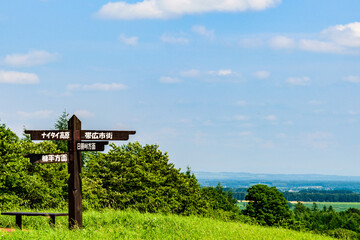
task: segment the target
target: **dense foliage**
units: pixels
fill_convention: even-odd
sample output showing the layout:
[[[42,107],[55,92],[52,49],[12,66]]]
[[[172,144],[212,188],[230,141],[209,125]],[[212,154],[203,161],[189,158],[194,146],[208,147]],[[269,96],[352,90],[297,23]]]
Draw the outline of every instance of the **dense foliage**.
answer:
[[[220,185],[216,188],[209,187],[201,189],[194,175],[189,170],[185,173],[180,172],[180,170],[175,168],[173,163],[169,163],[168,155],[160,151],[157,145],[148,145],[142,146],[138,143],[130,143],[122,146],[111,145],[112,148],[107,155],[102,153],[88,154],[83,176],[84,185],[83,189],[85,206],[96,208],[101,208],[108,207],[122,209],[133,208],[143,212],[160,212],[182,214],[188,215],[193,214],[210,215],[216,210],[234,212],[238,211],[236,204],[236,199],[232,198],[231,193],[224,192]]]
[[[275,187],[269,187],[265,185],[258,184],[253,186],[248,189],[248,193],[245,199],[249,201],[243,213],[248,216],[256,219],[259,224],[271,226],[276,225],[287,225],[292,223],[292,213],[287,204],[287,202],[282,193],[278,191]]]
[[[154,212],[173,213],[186,215],[197,214],[208,216],[220,216],[234,219],[240,214],[236,205],[236,201],[229,192],[225,192],[220,185],[215,188],[211,187],[201,188],[195,176],[188,171],[183,173],[170,162],[167,154],[160,151],[157,145],[147,145],[143,146],[138,143],[129,143],[122,146],[111,145],[111,150],[107,153],[90,153],[82,154],[84,159],[82,172],[83,188],[83,198],[84,208],[105,208],[126,209],[130,208],[145,212]],[[33,153],[55,153],[64,151],[64,146],[56,142],[46,141],[36,144],[27,139],[21,140],[9,129],[3,124],[0,129],[0,209],[17,207],[40,208],[64,208],[67,204],[67,182],[68,176],[66,164],[31,164],[28,158],[23,157],[24,154]],[[63,118],[58,121],[56,127],[63,128],[63,124],[66,120],[64,113]]]
[[[147,145],[143,147],[138,143],[131,143],[121,146],[111,145],[112,148],[107,155],[101,153],[90,155],[83,175],[84,185],[84,198],[89,199],[92,206],[98,208],[109,207],[123,209],[131,207],[141,211],[150,212],[195,213],[199,213],[203,212],[206,205],[202,199],[199,185],[194,177],[188,174],[181,173],[173,164],[168,162],[168,156],[160,151],[156,145]]]
[[[315,202],[311,209],[307,207],[300,203],[295,205],[294,213],[296,221],[299,222],[302,229],[310,230],[314,232],[321,233],[325,233],[331,236],[340,238],[355,239],[360,239],[360,210],[351,208],[345,211],[339,212],[334,211],[332,207],[326,208],[319,210]]]
[[[23,155],[29,153],[54,153],[58,152],[56,145],[50,142],[44,142],[36,144],[30,141],[25,140],[21,140],[9,129],[4,124],[0,124],[0,205],[2,209],[10,208],[15,206],[32,207],[61,207],[66,204],[67,194],[67,170],[66,166],[57,164],[41,165],[37,165],[31,164],[28,158],[24,158]]]
[[[284,196],[287,201],[294,201],[315,202],[360,202],[360,194],[354,192],[350,190],[323,190],[305,189],[297,192],[293,192],[287,191],[283,192]],[[247,188],[224,188],[225,191],[231,190],[233,197],[240,201],[244,200],[247,193]]]
[[[347,190],[331,190],[327,191],[307,190],[301,190],[303,191],[295,192],[284,192],[284,194],[285,198],[289,201],[296,201],[317,202],[360,202],[360,194]]]

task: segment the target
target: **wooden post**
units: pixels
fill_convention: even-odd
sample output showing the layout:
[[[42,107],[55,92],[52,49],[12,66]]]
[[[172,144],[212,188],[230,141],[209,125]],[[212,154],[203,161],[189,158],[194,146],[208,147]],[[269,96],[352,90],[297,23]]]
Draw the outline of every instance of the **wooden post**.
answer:
[[[16,225],[20,228],[18,229],[22,229],[22,215],[16,215]]]
[[[68,128],[71,132],[72,140],[68,142],[69,160],[68,167],[68,171],[70,175],[68,183],[68,192],[69,196],[68,199],[69,221],[69,228],[72,229],[76,227],[82,228],[82,186],[80,177],[81,167],[81,152],[77,151],[76,143],[80,141],[81,122],[74,114],[68,122]]]

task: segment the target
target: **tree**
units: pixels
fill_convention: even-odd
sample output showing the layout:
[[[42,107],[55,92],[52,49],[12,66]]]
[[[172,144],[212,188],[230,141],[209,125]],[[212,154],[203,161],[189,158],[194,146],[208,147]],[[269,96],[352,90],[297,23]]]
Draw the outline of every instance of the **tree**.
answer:
[[[59,164],[34,164],[30,163],[29,159],[22,156],[26,154],[36,153],[38,154],[45,153],[54,153],[58,152],[55,144],[51,142],[41,142],[37,144],[27,140],[20,140],[10,129],[6,128],[5,124],[0,124],[0,208],[3,209],[17,207],[21,206],[26,207],[35,208],[39,207],[54,208],[62,207],[66,205],[66,191],[66,179],[68,174],[66,166]]]
[[[68,127],[69,113],[65,112],[67,111],[65,109],[64,111],[59,117],[54,126],[56,130],[68,130]],[[67,141],[53,141],[58,147],[59,150],[63,152],[67,152],[68,150],[68,145]]]
[[[258,184],[260,185],[255,185],[249,188],[245,199],[249,201],[247,206],[243,213],[257,220],[259,224],[271,226],[276,225],[287,225],[293,221],[292,217],[292,213],[289,208],[287,202],[282,193],[277,190],[276,187],[267,187],[269,186]]]
[[[112,148],[108,154],[96,153],[89,155],[89,160],[84,168],[83,174],[83,180],[84,206],[99,208],[108,207],[122,209],[131,208],[136,209],[142,212],[157,212],[174,213],[187,215],[190,214],[205,213],[207,204],[201,197],[201,190],[196,178],[189,172],[186,174],[175,168],[173,163],[169,162],[167,153],[163,153],[159,150],[157,145],[148,145],[142,146],[137,142],[121,146],[110,145]]]

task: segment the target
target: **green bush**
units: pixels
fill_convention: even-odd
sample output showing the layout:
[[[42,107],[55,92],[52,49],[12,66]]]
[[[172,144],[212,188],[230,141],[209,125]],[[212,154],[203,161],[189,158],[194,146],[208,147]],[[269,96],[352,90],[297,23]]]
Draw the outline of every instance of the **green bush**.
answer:
[[[30,141],[21,140],[9,129],[4,124],[0,124],[0,205],[1,209],[7,209],[15,207],[13,206],[36,208],[36,207],[47,208],[60,208],[66,206],[67,192],[67,169],[66,165],[60,164],[49,164],[45,165],[39,164],[31,164],[28,158],[23,157],[24,154],[35,153],[54,153],[58,152],[56,145],[51,142],[43,142],[36,144]]]
[[[184,174],[174,167],[174,164],[170,163],[167,154],[160,151],[157,145],[147,145],[143,146],[136,142],[121,146],[111,145],[112,148],[108,154],[96,153],[88,155],[83,175],[84,186],[83,188],[85,208],[100,208],[109,207],[119,209],[133,208],[142,212],[154,212],[173,213],[187,215],[191,214],[212,215],[225,215],[219,212],[231,212],[235,213],[238,208],[235,204],[236,200],[232,198],[231,193],[224,192],[220,185],[216,188],[211,187],[201,189],[196,177],[188,171]]]
[[[258,184],[253,186],[248,189],[248,193],[245,199],[249,201],[246,208],[243,212],[244,214],[253,218],[257,220],[257,222],[263,225],[274,226],[272,225],[281,226],[287,226],[293,223],[292,213],[289,208],[287,202],[282,193],[277,190],[276,187],[269,187],[265,185]]]
[[[108,154],[97,153],[89,156],[83,173],[84,185],[83,189],[86,206],[99,208],[108,207],[119,209],[133,208],[143,212],[158,212],[184,214],[202,214],[206,212],[206,207],[207,203],[202,199],[200,187],[194,175],[182,173],[169,162],[168,155],[163,153],[159,150],[157,145],[148,145],[142,146],[138,143],[130,143],[122,146],[111,145],[112,148]]]

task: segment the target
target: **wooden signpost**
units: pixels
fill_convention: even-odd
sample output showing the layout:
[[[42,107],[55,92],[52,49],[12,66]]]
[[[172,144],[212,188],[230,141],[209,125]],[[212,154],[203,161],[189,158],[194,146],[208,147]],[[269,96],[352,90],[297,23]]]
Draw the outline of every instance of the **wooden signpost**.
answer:
[[[68,163],[69,161],[69,154],[67,153],[63,153],[59,154],[28,154],[24,156],[30,158],[30,162],[33,163]]]
[[[81,130],[81,122],[74,114],[68,122],[68,130],[26,130],[25,133],[30,135],[31,140],[63,140],[68,141],[68,153],[54,154],[30,154],[26,155],[32,163],[68,163],[68,171],[70,175],[68,182],[68,191],[69,195],[68,204],[69,228],[71,229],[75,227],[82,227],[82,186],[80,177],[81,169],[81,151],[103,151],[109,140],[111,141],[118,140],[128,140],[130,135],[135,134],[137,131],[120,131],[98,130]]]

